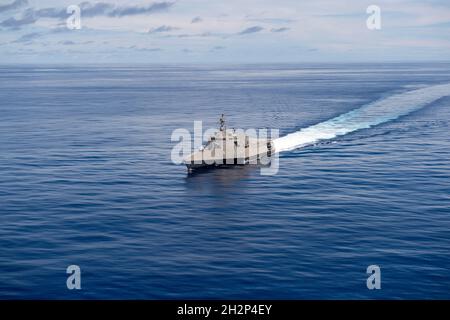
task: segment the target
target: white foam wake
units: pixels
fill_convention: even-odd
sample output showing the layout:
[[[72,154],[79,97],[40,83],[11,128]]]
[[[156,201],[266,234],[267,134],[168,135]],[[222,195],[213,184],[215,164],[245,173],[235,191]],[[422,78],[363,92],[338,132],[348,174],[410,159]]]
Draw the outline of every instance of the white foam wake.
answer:
[[[394,95],[384,99],[376,101],[334,118],[287,135],[274,140],[275,151],[279,152],[291,150],[313,144],[319,141],[331,139],[358,130],[367,128],[396,119],[417,110],[442,97],[450,95],[450,83],[448,84],[436,85],[399,94]]]

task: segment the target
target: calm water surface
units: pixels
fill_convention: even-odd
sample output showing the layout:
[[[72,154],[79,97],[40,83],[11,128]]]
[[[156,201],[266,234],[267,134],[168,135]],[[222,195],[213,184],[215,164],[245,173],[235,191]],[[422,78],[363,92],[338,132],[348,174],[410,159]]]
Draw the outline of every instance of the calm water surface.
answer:
[[[281,153],[279,174],[261,177],[257,168],[244,167],[218,170],[187,176],[185,167],[171,164],[171,132],[177,128],[193,129],[193,120],[204,120],[204,127],[214,127],[220,114],[225,112],[230,126],[241,128],[279,128],[282,135],[319,123],[372,102],[414,89],[450,82],[450,64],[425,64],[329,65],[148,66],[80,66],[76,67],[32,66],[0,66],[0,298],[170,299],[175,298],[282,298],[295,299],[450,298],[450,97],[443,97],[399,119],[300,149]],[[66,267],[73,263],[82,268],[82,291],[69,291],[66,287]],[[382,290],[366,289],[366,267],[373,264],[380,265],[382,274]]]

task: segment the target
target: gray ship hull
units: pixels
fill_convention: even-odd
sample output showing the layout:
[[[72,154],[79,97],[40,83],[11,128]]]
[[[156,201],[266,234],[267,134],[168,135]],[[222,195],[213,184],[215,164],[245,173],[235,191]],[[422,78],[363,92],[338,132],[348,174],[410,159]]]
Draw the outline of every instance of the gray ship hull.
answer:
[[[270,163],[270,157],[273,151],[272,141],[263,143],[268,146],[263,148],[260,152],[248,155],[244,157],[235,157],[231,158],[211,159],[203,160],[205,159],[193,159],[194,157],[189,158],[185,160],[185,164],[189,172],[197,169],[214,167],[241,166],[251,164],[257,165],[262,163],[260,162],[264,159],[263,164],[267,164]]]

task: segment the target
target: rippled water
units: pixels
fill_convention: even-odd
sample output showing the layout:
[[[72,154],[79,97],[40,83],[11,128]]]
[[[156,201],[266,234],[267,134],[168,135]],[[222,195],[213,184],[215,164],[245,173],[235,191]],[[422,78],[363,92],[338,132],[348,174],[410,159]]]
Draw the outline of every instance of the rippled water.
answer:
[[[450,98],[444,94],[420,108],[415,108],[412,100],[410,113],[382,124],[280,154],[280,172],[274,176],[261,176],[258,168],[246,167],[216,170],[187,176],[185,167],[171,164],[170,153],[175,143],[169,140],[175,128],[193,129],[193,120],[203,120],[205,127],[215,126],[219,115],[225,112],[230,125],[239,128],[278,128],[285,135],[380,101],[391,101],[391,105],[383,105],[387,112],[399,110],[394,97],[418,89],[450,83],[450,64],[331,65],[152,66],[85,66],[81,67],[11,66],[0,68],[0,298],[288,298],[292,299],[395,298],[450,298]],[[72,264],[80,265],[82,272],[82,291],[69,291],[66,287],[66,267]],[[373,264],[381,266],[382,290],[368,290],[366,286],[366,267]]]

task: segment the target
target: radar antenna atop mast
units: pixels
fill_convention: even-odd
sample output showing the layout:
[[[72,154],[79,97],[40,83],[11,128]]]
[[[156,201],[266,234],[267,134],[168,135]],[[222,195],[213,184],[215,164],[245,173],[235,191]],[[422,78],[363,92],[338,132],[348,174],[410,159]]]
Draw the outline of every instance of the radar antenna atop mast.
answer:
[[[222,114],[220,119],[219,121],[220,127],[220,131],[224,131],[226,129],[225,122],[224,114]]]

